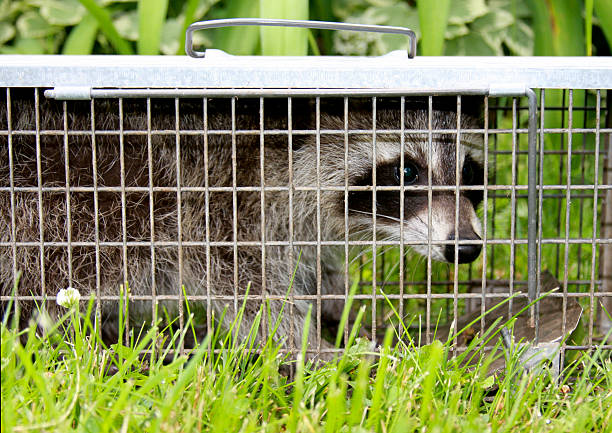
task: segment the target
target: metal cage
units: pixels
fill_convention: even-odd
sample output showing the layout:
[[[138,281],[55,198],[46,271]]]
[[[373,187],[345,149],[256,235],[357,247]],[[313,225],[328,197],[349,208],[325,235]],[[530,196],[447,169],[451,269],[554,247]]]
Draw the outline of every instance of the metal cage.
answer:
[[[301,302],[312,305],[314,333],[309,349],[314,354],[338,350],[326,346],[325,304],[343,306],[356,280],[355,307],[366,305],[365,333],[375,341],[384,327],[401,317],[424,342],[447,337],[453,329],[482,314],[477,331],[489,325],[483,313],[503,300],[506,320],[556,285],[559,289],[545,299],[557,299],[554,314],[540,300],[525,312],[525,338],[560,344],[562,350],[584,350],[599,347],[610,350],[610,321],[602,309],[612,313],[612,126],[609,105],[612,80],[612,60],[600,58],[410,58],[402,51],[375,58],[236,57],[209,49],[204,59],[180,57],[4,56],[0,72],[1,201],[6,205],[1,221],[2,303],[54,303],[57,287],[77,286],[96,296],[96,317],[101,318],[108,303],[119,305],[120,290],[108,294],[101,287],[114,269],[105,259],[116,253],[122,268],[117,280],[137,286],[130,269],[138,259],[152,280],[146,293],[135,291],[130,295],[131,311],[148,311],[159,316],[158,306],[174,302],[180,329],[185,320],[184,300],[206,312],[199,318],[203,328],[212,326],[216,302],[237,312],[246,296],[241,261],[260,256],[259,290],[246,298],[255,305],[286,303],[285,315],[291,318],[286,347],[292,351],[300,322],[292,320]],[[480,191],[484,197],[478,211],[482,221],[481,255],[470,265],[434,263],[431,251],[441,240],[412,241],[403,234],[395,240],[377,238],[378,216],[372,216],[368,239],[354,239],[346,223],[337,238],[326,238],[323,201],[329,192],[344,197],[344,220],[349,221],[348,196],[354,193],[380,195],[392,190],[403,196],[420,188],[431,199],[440,190],[454,195]],[[434,134],[445,134],[457,141],[470,134],[483,140],[483,184],[434,186],[430,183],[422,187],[377,185],[375,167],[372,185],[349,185],[349,141],[366,136],[372,146],[393,134],[404,147],[415,133],[430,141]],[[197,147],[208,171],[213,140],[226,144],[228,165],[226,183],[209,180],[208,174],[193,182],[185,177],[185,154]],[[331,136],[344,146],[344,181],[335,185],[322,185],[320,156]],[[275,278],[287,283],[307,250],[313,250],[312,291],[297,293],[288,285],[283,295],[266,289]],[[294,183],[296,142],[312,140],[316,154],[315,177],[310,185]],[[418,131],[401,121],[391,129],[379,129],[377,112],[396,110],[399,119],[416,106],[429,116],[429,126]],[[276,139],[286,147],[287,184],[270,184],[266,145]],[[172,143],[174,167],[167,183],[155,184],[153,174],[159,141]],[[307,237],[293,229],[301,216],[294,213],[304,197],[311,201],[314,232]],[[227,257],[230,292],[215,291],[212,267],[218,266],[214,250]],[[580,320],[586,336],[578,342],[559,337],[548,339],[539,331],[555,321],[565,337]],[[241,207],[249,199],[257,216],[252,238],[240,237]],[[336,291],[327,290],[325,268],[332,249],[341,257]],[[199,290],[190,289],[186,268],[199,253],[203,278]],[[439,104],[446,104],[454,123],[444,131],[432,126],[431,119]],[[198,205],[204,219],[196,236],[184,218],[184,209]],[[174,238],[164,237],[158,226],[168,206],[173,207]],[[23,289],[11,292],[26,259],[36,264],[36,281],[21,274]],[[212,213],[210,206],[222,208],[230,230],[222,236],[210,227],[221,213]],[[144,166],[137,172],[127,149],[137,142],[142,144]],[[271,257],[286,257],[285,276],[269,275],[280,268],[269,265]],[[116,154],[110,163],[98,154],[105,139]],[[284,221],[275,221],[269,203],[287,208]],[[160,272],[171,256],[176,258],[176,276]],[[409,247],[421,243],[430,253],[419,260]],[[352,124],[349,119],[355,112],[368,118],[368,126]],[[92,216],[91,235],[82,235],[83,215]],[[239,178],[245,167],[256,168],[250,183]],[[330,111],[343,122],[340,127],[326,124]],[[287,228],[275,239],[268,227],[276,224]],[[77,153],[87,157],[87,169],[75,166]],[[454,338],[458,350],[467,345],[464,337]],[[110,199],[114,204],[113,217],[103,208]],[[33,172],[17,171],[28,160]],[[405,215],[402,207],[398,229],[403,231]],[[111,183],[102,176],[111,172],[118,176]],[[464,241],[454,240],[455,257]],[[96,272],[83,274],[84,261]],[[477,119],[474,125],[461,122],[469,116]],[[193,113],[195,121],[185,122],[186,112]],[[49,224],[57,224],[57,233],[49,234]],[[253,153],[250,159],[241,154],[246,147]],[[458,224],[460,217],[457,205],[453,216]],[[82,210],[84,196],[91,210]],[[478,115],[467,114],[477,105]],[[176,287],[159,288],[171,281]],[[138,228],[140,237],[129,234]]]

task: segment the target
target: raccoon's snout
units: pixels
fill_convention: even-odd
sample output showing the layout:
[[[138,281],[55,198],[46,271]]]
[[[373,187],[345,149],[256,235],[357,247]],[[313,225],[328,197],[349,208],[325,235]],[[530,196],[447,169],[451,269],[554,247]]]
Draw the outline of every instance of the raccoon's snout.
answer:
[[[457,247],[458,259],[458,263],[468,263],[474,261],[480,254],[482,247],[478,244],[459,244]],[[444,256],[447,261],[454,264],[455,256],[455,245],[451,243],[445,246],[444,252]],[[459,240],[463,241],[476,240],[482,240],[477,234],[473,232],[464,236],[460,236]],[[447,240],[454,242],[455,238],[454,234],[451,234]]]

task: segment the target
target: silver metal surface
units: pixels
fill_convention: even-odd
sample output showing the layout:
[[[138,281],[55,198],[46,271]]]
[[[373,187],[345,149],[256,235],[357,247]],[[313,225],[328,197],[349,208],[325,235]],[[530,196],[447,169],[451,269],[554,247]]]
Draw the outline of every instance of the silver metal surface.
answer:
[[[504,87],[509,83],[519,83],[526,88],[575,89],[610,88],[612,81],[612,57],[419,57],[407,59],[404,52],[395,52],[379,57],[279,57],[231,56],[217,50],[208,50],[206,59],[195,59],[183,56],[26,56],[4,55],[0,68],[0,85],[10,87],[89,87],[93,89],[109,88],[172,89],[225,89],[228,93],[235,89],[291,89],[307,91],[314,89],[409,89],[419,93],[425,89],[463,92],[472,89],[488,89],[492,87]]]
[[[406,35],[409,39],[409,48],[407,52],[408,58],[415,58],[417,40],[415,32],[409,29],[402,27],[332,22],[300,20],[249,18],[235,18],[231,19],[225,19],[211,20],[193,23],[186,29],[185,48],[185,52],[190,56],[196,58],[204,58],[207,53],[194,50],[192,38],[195,31],[224,27],[239,26],[263,26],[288,27],[312,29],[337,30],[397,34]]]

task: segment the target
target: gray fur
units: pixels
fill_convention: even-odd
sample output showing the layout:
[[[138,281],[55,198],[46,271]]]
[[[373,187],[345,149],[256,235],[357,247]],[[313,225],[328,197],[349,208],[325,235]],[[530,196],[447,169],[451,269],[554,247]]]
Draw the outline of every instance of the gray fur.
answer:
[[[265,192],[265,237],[267,241],[288,241],[292,214],[294,242],[317,240],[317,193],[313,191],[293,191],[293,209],[289,208],[287,191]],[[284,296],[289,288],[294,264],[302,253],[291,288],[295,296],[317,294],[317,250],[315,246],[294,247],[292,263],[288,246],[266,246],[265,283],[267,295]],[[210,293],[233,297],[235,284],[242,295],[250,282],[250,295],[262,295],[262,255],[260,247],[238,247],[238,282],[234,282],[233,248],[229,247],[210,247]],[[40,281],[44,278],[46,294],[52,296],[68,284],[68,248],[45,247],[45,274],[41,274],[38,247],[17,247],[17,268],[23,272],[17,293],[43,295]],[[349,135],[348,185],[372,170],[372,159],[380,163],[400,157],[399,135],[377,135],[377,156],[373,158],[371,135]],[[321,135],[320,146],[319,182],[321,186],[344,186],[344,133]],[[204,136],[200,134],[180,137],[180,186],[205,186]],[[176,186],[176,135],[152,135],[152,178],[154,186]],[[208,182],[210,186],[232,186],[232,150],[230,134],[208,136]],[[125,187],[149,187],[147,136],[124,136]],[[260,186],[259,135],[239,135],[236,139],[236,185],[241,186]],[[203,241],[206,237],[205,192],[182,192],[181,203],[182,241]],[[265,139],[265,186],[285,186],[289,185],[287,135],[267,135]],[[64,136],[41,136],[41,166],[44,187],[65,187]],[[18,134],[13,140],[14,186],[38,186],[35,136]],[[236,228],[237,241],[261,241],[260,192],[238,192]],[[182,280],[188,295],[207,295],[206,246],[182,246]],[[321,240],[344,240],[344,191],[321,191],[320,198]],[[39,207],[37,191],[15,193],[16,241],[39,242]],[[150,246],[128,246],[127,278],[133,296],[145,296],[153,293]],[[120,186],[119,136],[97,135],[96,140],[98,186]],[[178,220],[176,192],[156,192],[154,198],[154,241],[177,241]],[[294,136],[293,186],[317,186],[316,138]],[[93,186],[91,137],[69,135],[70,186]],[[232,192],[211,192],[209,208],[210,241],[233,241]],[[62,191],[43,194],[44,241],[67,241],[66,193]],[[126,194],[126,241],[149,241],[149,191]],[[177,247],[155,247],[155,287],[157,295],[180,294]],[[93,193],[71,193],[72,242],[95,240],[95,215]],[[121,193],[99,192],[99,241],[122,242]],[[344,294],[344,247],[321,247],[321,294]],[[72,246],[72,285],[85,296],[96,291],[95,247]],[[100,247],[100,295],[118,295],[123,279],[122,247]],[[454,184],[455,156],[454,137],[444,139],[435,134],[432,152],[434,184]],[[454,226],[454,199],[435,198],[432,207],[433,239],[446,238]],[[288,338],[291,334],[299,347],[305,316],[311,301],[294,300],[292,317],[286,312],[277,335]],[[96,130],[117,129],[116,100],[96,105]],[[352,238],[372,238],[372,216],[349,212],[349,232]],[[34,107],[26,103],[12,110],[12,130],[35,130]],[[406,137],[406,156],[427,162],[427,135],[408,133]],[[0,281],[3,297],[11,293],[13,277],[12,254],[9,247],[0,256]],[[427,213],[405,221],[405,239],[427,241]],[[11,241],[10,193],[0,193],[0,241]],[[377,219],[377,238],[399,240],[399,223],[383,216]],[[427,111],[407,111],[406,129],[427,129]],[[203,130],[202,114],[188,112],[181,114],[180,127],[184,130]],[[376,129],[399,128],[398,112],[379,110]],[[434,111],[433,128],[456,129],[455,114]],[[372,129],[371,113],[352,113],[349,119],[349,129]],[[146,114],[136,111],[125,116],[124,130],[146,128]],[[10,186],[7,141],[0,153],[0,186]],[[230,117],[221,113],[209,113],[209,128],[232,130]],[[45,110],[45,101],[41,112],[46,125],[63,128],[62,111]],[[70,130],[91,130],[88,115],[70,115],[68,122]],[[237,115],[237,129],[260,129],[258,116]],[[322,316],[338,319],[343,302],[322,302]],[[344,130],[344,119],[323,114],[320,128]],[[131,311],[138,321],[147,320],[152,307],[145,302],[135,302]],[[102,311],[110,327],[118,310],[116,301],[103,301]],[[228,306],[227,322],[233,316],[234,306],[231,301],[211,301],[216,317]],[[481,230],[473,208],[461,197],[462,212],[468,212],[473,231]],[[262,302],[254,300],[246,304],[245,323],[250,325]],[[158,118],[158,129],[175,130],[174,114]],[[481,159],[477,145],[460,148],[461,160],[467,151]],[[266,117],[266,129],[287,127],[275,119]],[[173,314],[177,314],[178,302],[160,301]],[[271,301],[273,317],[280,311],[282,301]],[[54,301],[46,305],[52,315],[57,314]],[[317,342],[314,324],[308,341]],[[479,139],[465,135],[464,142],[477,143]],[[434,258],[444,260],[437,248],[433,248]],[[6,120],[6,104],[2,105],[0,116]],[[245,337],[249,326],[242,326],[241,337]],[[426,246],[414,249],[427,255]],[[317,302],[312,301],[314,315]]]

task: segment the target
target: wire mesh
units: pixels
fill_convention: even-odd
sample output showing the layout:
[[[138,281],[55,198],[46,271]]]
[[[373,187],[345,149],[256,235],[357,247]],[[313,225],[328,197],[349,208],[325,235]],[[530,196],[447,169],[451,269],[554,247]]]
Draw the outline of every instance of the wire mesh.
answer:
[[[305,313],[312,307],[313,326],[308,335],[311,353],[333,352],[332,338],[353,283],[357,284],[353,310],[367,309],[362,333],[375,341],[401,318],[420,342],[429,343],[473,312],[479,312],[481,329],[491,302],[507,301],[508,317],[518,312],[527,295],[528,273],[528,115],[527,98],[474,96],[345,96],[303,95],[277,97],[257,96],[225,98],[116,98],[61,102],[45,99],[40,88],[3,88],[0,109],[0,167],[2,303],[12,300],[27,314],[44,301],[52,311],[58,289],[70,286],[96,296],[95,313],[99,324],[111,323],[118,313],[121,288],[128,289],[131,324],[156,321],[166,309],[183,331],[187,301],[204,333],[220,320],[226,325],[246,301],[246,318],[251,320],[263,305],[273,316],[264,315],[261,337],[266,336],[275,317],[284,307],[283,335],[291,352],[300,344]],[[585,309],[580,326],[586,337],[563,342],[563,349],[612,348],[604,338],[610,327],[612,295],[611,126],[607,90],[538,90],[537,267],[538,288],[542,287],[541,272],[548,270],[559,282],[559,290],[548,296],[562,299],[560,323],[564,335],[574,299]],[[475,159],[483,179],[465,183],[466,154]],[[483,224],[472,238],[461,235],[462,225],[474,225],[468,210],[474,208]],[[460,254],[472,247],[483,250],[473,262],[461,265]],[[422,183],[414,184],[401,174],[416,167],[418,159]],[[452,214],[448,237],[438,237],[446,213]],[[454,338],[457,349],[467,343]]]

